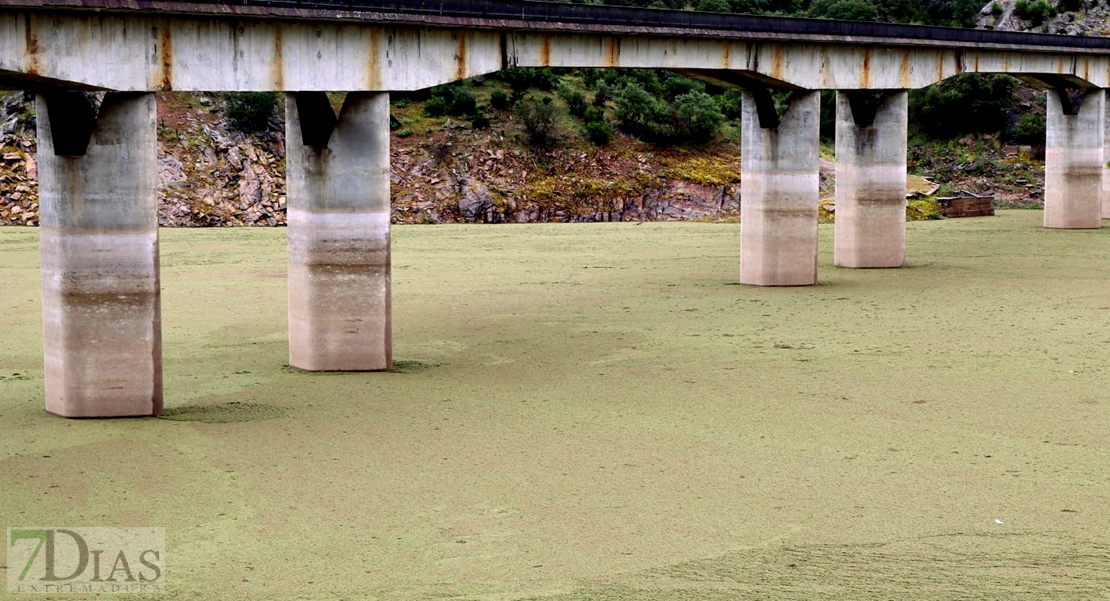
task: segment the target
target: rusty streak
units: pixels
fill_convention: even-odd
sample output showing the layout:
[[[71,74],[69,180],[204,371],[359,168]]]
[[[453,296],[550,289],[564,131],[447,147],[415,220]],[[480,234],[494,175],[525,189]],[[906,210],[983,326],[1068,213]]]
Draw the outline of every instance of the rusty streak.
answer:
[[[608,43],[608,49],[606,59],[606,66],[611,67],[615,67],[619,65],[620,55],[619,38],[615,37],[610,37]]]
[[[168,91],[173,89],[172,82],[172,62],[173,58],[172,39],[168,22],[163,22],[161,29],[160,44],[160,51],[161,73],[162,77],[161,82],[161,90]]]
[[[540,65],[545,67],[550,65],[550,41],[549,36],[545,34],[542,39],[539,61]]]
[[[275,26],[273,55],[273,79],[278,89],[283,90],[284,86],[283,44],[283,32],[281,23],[276,23]]]
[[[31,75],[37,75],[39,71],[38,56],[39,47],[37,35],[35,31],[36,25],[34,22],[36,17],[32,14],[28,14],[25,23],[25,42],[26,52],[29,59],[27,69],[27,73]]]
[[[382,88],[382,62],[380,54],[379,31],[373,28],[370,32],[370,44],[368,66],[368,88],[371,90],[378,90]]]
[[[466,35],[465,31],[459,34],[459,39],[457,52],[455,56],[457,63],[456,80],[464,80],[467,76],[467,58]]]
[[[865,48],[863,52],[863,61],[860,84],[862,89],[870,89],[870,69],[871,71],[870,62],[871,52],[870,48]]]
[[[910,69],[911,59],[909,50],[904,50],[902,60],[900,71],[900,84],[903,89],[908,89],[911,87],[910,82]]]
[[[726,41],[723,45],[722,60],[722,69],[729,69],[730,65],[731,51],[731,43]]]

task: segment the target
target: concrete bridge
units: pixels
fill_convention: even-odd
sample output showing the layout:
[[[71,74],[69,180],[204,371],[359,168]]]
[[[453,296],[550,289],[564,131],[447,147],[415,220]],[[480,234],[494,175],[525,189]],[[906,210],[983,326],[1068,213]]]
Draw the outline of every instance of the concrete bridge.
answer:
[[[284,91],[287,134],[290,365],[307,370],[383,370],[392,367],[390,291],[389,91],[415,90],[518,66],[668,69],[743,91],[741,283],[763,286],[795,286],[816,284],[817,242],[819,89],[837,90],[835,265],[853,268],[894,268],[904,263],[907,92],[964,72],[1007,73],[1048,89],[1045,227],[1099,228],[1105,209],[1110,66],[1110,39],[604,7],[487,0],[246,1],[236,5],[139,0],[0,0],[0,87],[37,91],[46,397],[46,410],[66,417],[155,416],[162,408],[155,91]],[[331,109],[325,91],[349,92],[338,115]],[[794,92],[781,115],[771,96],[776,89]],[[83,91],[108,91],[97,107]]]

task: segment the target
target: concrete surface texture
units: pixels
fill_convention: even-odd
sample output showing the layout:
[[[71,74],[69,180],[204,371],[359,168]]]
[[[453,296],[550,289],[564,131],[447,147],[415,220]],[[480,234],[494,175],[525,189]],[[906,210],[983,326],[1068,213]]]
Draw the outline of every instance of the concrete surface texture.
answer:
[[[340,371],[389,369],[392,365],[390,266],[390,236],[389,95],[384,93],[348,93],[337,118],[322,92],[285,95],[288,186],[289,362],[300,369]],[[316,145],[304,144],[306,136]],[[319,102],[310,102],[313,94]]]
[[[285,238],[277,228],[171,229],[162,235],[167,407],[161,419],[61,421],[43,412],[37,233],[30,228],[0,228],[7,312],[0,354],[0,513],[10,525],[163,526],[168,547],[166,601],[486,600],[599,601],[863,600],[967,601],[1100,599],[1110,560],[1110,392],[1105,384],[1110,261],[1106,232],[1044,230],[1039,211],[1011,210],[989,218],[910,222],[905,270],[832,269],[832,226],[820,226],[820,286],[788,289],[735,285],[736,225],[693,223],[527,224],[500,227],[394,226],[394,283],[397,336],[395,368],[387,373],[306,373],[286,368]]]
[[[154,93],[107,93],[96,117],[91,111],[85,130],[92,130],[83,156],[56,156],[55,145],[81,148],[83,140],[74,142],[76,127],[57,131],[47,107],[52,98],[38,96],[39,183],[40,187],[43,320],[45,351],[45,405],[49,412],[68,417],[137,416],[158,415],[162,406],[162,364],[158,234],[156,203],[156,110]]]
[[[876,39],[860,36],[762,35],[752,32],[551,23],[483,22],[469,26],[448,20],[433,27],[415,25],[402,17],[348,13],[314,18],[312,9],[279,18],[263,13],[220,14],[218,4],[207,14],[195,14],[205,5],[190,5],[178,12],[22,6],[0,7],[0,83],[130,91],[388,91],[415,90],[516,66],[656,68],[735,73],[792,89],[912,89],[934,84],[959,73],[978,72],[1052,77],[1072,84],[1110,87],[1110,57],[1104,50],[1000,43],[960,43],[926,39]]]
[[[882,93],[876,100],[873,95],[859,98],[878,102],[876,106],[857,106],[855,113],[847,92],[838,92],[836,103],[836,176],[834,264],[839,267],[868,268],[902,267],[905,259],[906,181],[908,107],[908,94],[905,90]]]
[[[754,95],[746,90],[742,97],[742,111],[741,249],[740,282],[746,284],[765,286],[795,286],[816,284],[817,279],[818,170],[820,102],[819,92],[802,92],[793,95],[777,127],[761,127]]]
[[[1103,172],[1107,169],[1104,160],[1106,90],[1091,90],[1083,95],[1078,107],[1068,111],[1078,114],[1066,114],[1064,104],[1059,95],[1050,90],[1047,94],[1047,131],[1046,136],[1044,226],[1049,228],[1072,229],[1096,229],[1101,227],[1102,205],[1101,197]]]

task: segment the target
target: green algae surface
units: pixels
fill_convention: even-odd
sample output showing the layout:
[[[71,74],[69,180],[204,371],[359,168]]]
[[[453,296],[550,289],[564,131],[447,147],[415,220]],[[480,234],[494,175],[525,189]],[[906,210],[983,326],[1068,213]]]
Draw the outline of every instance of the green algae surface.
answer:
[[[822,226],[819,285],[800,289],[738,286],[738,225],[680,223],[395,227],[393,256],[395,369],[385,373],[309,374],[286,367],[285,229],[162,230],[165,414],[161,419],[65,420],[43,411],[37,231],[0,228],[0,277],[5,303],[0,340],[0,511],[5,526],[151,526],[167,531],[167,599],[292,600],[296,599],[681,600],[766,599],[1095,599],[1110,591],[1110,231],[1045,231],[1038,211],[1002,211],[998,217],[909,223],[907,267],[895,270],[846,270],[831,267],[832,226]]]

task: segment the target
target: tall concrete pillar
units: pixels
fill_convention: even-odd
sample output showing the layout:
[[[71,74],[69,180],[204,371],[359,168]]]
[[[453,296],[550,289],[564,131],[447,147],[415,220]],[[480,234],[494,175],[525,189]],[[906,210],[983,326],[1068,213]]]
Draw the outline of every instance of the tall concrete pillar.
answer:
[[[1101,174],[1101,215],[1102,219],[1110,219],[1110,165],[1107,164],[1110,159],[1110,98],[1104,103],[1103,124],[1103,140],[1102,147],[1103,151],[1102,162],[1100,170]],[[1110,89],[1105,92],[1110,93]]]
[[[781,120],[767,90],[743,90],[741,209],[741,283],[765,286],[785,286],[814,285],[817,279],[818,171],[820,106],[818,91],[795,92]]]
[[[1103,154],[1106,90],[1092,90],[1087,92],[1077,107],[1064,91],[1049,90],[1047,94],[1047,125],[1045,171],[1046,175],[1045,194],[1044,226],[1048,228],[1073,229],[1094,229],[1101,227]]]
[[[904,89],[876,94],[869,91],[839,91],[837,95],[836,116],[836,192],[834,263],[838,267],[861,268],[885,268],[902,267],[905,257],[906,173],[908,107],[908,94]]]
[[[337,118],[326,96],[320,92],[286,93],[286,139],[287,143],[289,334],[290,366],[311,371],[357,371],[384,370],[392,368],[391,322],[389,105],[388,93],[349,93]]]
[[[97,111],[82,92],[39,94],[37,104],[46,410],[67,417],[109,417],[158,415],[163,404],[158,230],[157,225],[156,101],[153,93],[107,93]]]

